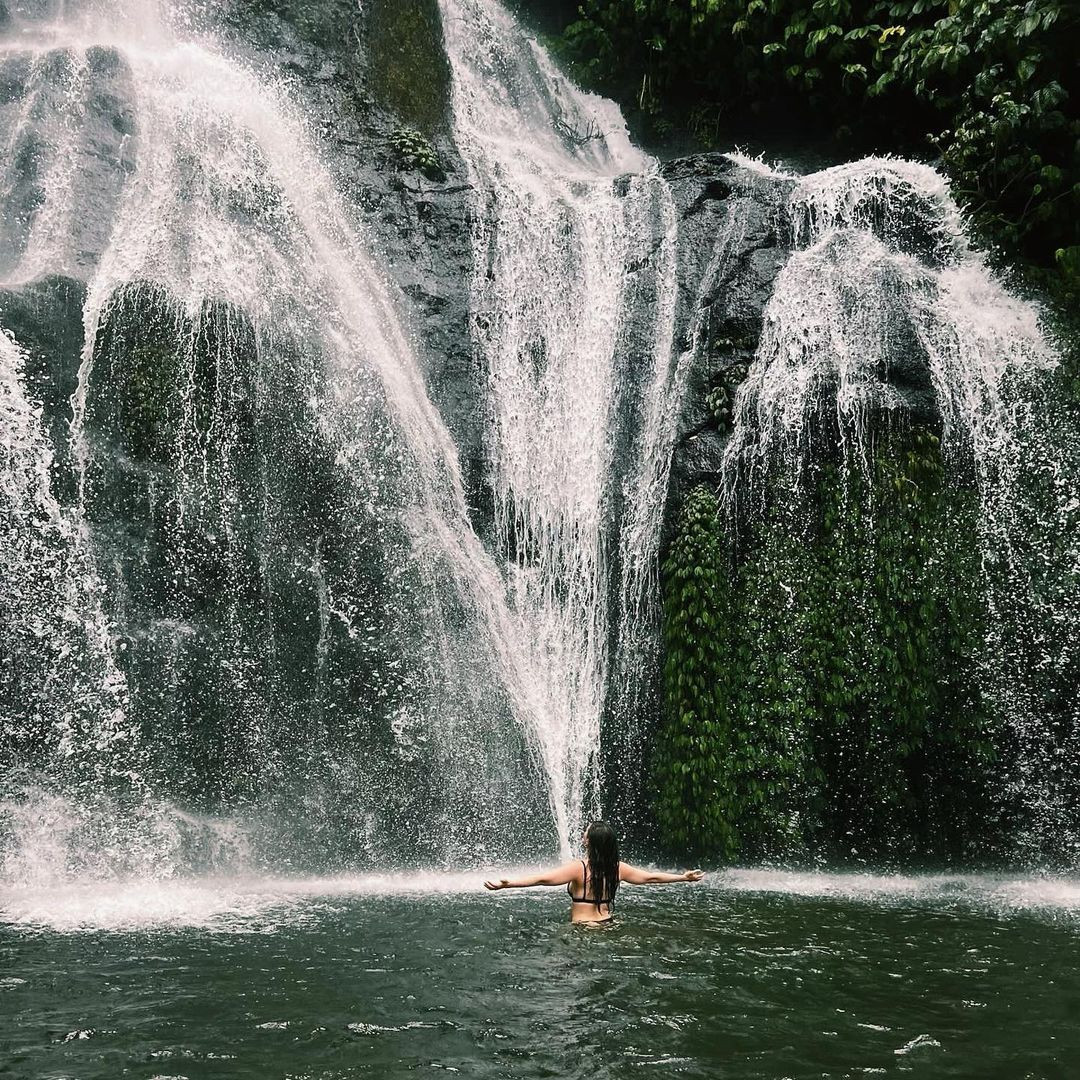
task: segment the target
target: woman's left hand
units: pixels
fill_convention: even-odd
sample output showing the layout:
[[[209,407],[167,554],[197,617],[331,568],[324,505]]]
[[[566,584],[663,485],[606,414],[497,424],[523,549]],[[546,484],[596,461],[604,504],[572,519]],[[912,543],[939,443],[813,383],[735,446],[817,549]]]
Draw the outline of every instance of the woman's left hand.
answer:
[[[509,883],[508,879],[499,879],[497,880],[484,880],[484,887],[490,891],[496,891],[508,887]]]

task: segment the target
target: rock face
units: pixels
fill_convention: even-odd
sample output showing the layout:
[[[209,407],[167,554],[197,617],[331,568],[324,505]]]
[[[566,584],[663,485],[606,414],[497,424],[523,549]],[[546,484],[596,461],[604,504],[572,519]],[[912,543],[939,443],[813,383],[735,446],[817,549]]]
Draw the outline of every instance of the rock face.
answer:
[[[697,483],[717,483],[730,427],[732,398],[753,357],[774,280],[790,254],[780,234],[782,202],[786,185],[755,178],[722,154],[706,154],[673,160],[664,164],[663,171],[671,186],[680,217],[679,246],[679,291],[683,308],[679,349],[693,349],[692,363],[681,408],[672,464],[669,506],[677,506],[686,492]]]
[[[352,192],[383,253],[385,266],[407,300],[409,321],[415,330],[431,395],[458,445],[476,527],[483,536],[488,531],[485,471],[483,376],[470,333],[469,278],[472,271],[470,212],[465,169],[452,140],[448,105],[449,79],[436,0],[409,5],[408,13],[390,0],[377,0],[359,13],[349,5],[277,6],[255,11],[238,8],[234,21],[239,37],[285,68],[320,124],[332,160],[339,163],[343,191]],[[795,181],[748,169],[715,152],[674,159],[662,164],[678,213],[677,351],[692,350],[691,365],[681,404],[672,461],[668,519],[692,485],[717,483],[731,427],[733,397],[753,358],[776,277],[796,246],[783,207]],[[926,364],[916,343],[906,342],[880,376],[899,393],[914,420],[934,424],[937,417]],[[430,169],[399,150],[401,132],[415,132],[427,140],[439,163]]]
[[[448,69],[437,0],[402,4],[389,0],[360,4],[330,0],[314,4],[275,0],[257,5],[235,3],[228,19],[236,34],[236,47],[256,50],[257,60],[285,73],[337,169],[340,189],[351,198],[382,249],[382,264],[404,295],[405,320],[415,334],[430,393],[458,446],[471,506],[482,499],[481,374],[474,360],[469,327],[468,294],[472,257],[465,171],[450,134]],[[427,149],[438,164],[427,165]]]
[[[47,263],[63,263],[72,277],[82,278],[90,272],[104,248],[123,182],[133,167],[137,137],[129,75],[115,51],[104,48],[87,49],[83,69],[65,63],[62,53],[52,53],[44,64],[31,63],[30,54],[14,51],[0,59],[5,90],[0,105],[0,126],[14,135],[6,168],[4,212],[0,217],[0,274],[5,277],[18,266],[24,279],[41,273]],[[64,179],[70,186],[70,198],[83,212],[68,221],[35,223],[36,212],[45,199],[45,185],[56,182],[55,167],[61,154],[76,165]],[[84,107],[73,124],[67,103],[72,96],[81,97]],[[30,126],[21,111],[30,101],[38,124]]]
[[[735,393],[754,359],[778,276],[799,248],[786,203],[797,181],[784,175],[750,169],[721,154],[706,154],[669,161],[663,167],[680,211],[679,288],[683,304],[680,348],[693,350],[693,359],[682,402],[672,465],[668,518],[694,484],[717,484],[732,425]],[[883,305],[889,329],[873,376],[878,383],[881,412],[874,421],[886,426],[899,421],[937,427],[940,422],[925,349],[914,328],[902,288],[860,283],[867,270],[854,254],[848,300],[851,318],[860,319],[867,304]],[[887,237],[892,244],[933,266],[940,253],[923,251],[929,232],[925,222],[913,221],[902,235]],[[827,394],[823,401],[825,423],[833,407]],[[839,249],[834,255],[839,263],[850,256]],[[842,235],[834,243],[840,249],[847,242]]]

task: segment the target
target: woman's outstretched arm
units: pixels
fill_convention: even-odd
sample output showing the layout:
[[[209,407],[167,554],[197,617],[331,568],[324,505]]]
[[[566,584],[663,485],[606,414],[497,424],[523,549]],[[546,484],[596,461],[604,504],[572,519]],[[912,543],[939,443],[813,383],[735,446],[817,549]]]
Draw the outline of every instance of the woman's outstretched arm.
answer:
[[[559,866],[546,870],[534,875],[512,879],[503,878],[484,881],[485,888],[491,891],[508,888],[518,888],[538,886],[551,886],[569,883],[577,877],[580,869],[580,862],[574,861],[569,861]]]
[[[660,871],[647,870],[624,863],[620,863],[620,881],[630,884],[642,885],[700,881],[704,875],[700,869],[689,870],[681,873],[672,873]]]

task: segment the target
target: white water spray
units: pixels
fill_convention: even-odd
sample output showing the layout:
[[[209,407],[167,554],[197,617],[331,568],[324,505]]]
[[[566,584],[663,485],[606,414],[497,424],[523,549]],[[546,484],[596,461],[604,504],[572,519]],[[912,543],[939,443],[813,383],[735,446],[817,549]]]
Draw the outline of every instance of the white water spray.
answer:
[[[654,564],[670,456],[666,438],[672,419],[676,220],[671,196],[653,161],[631,146],[622,116],[611,102],[577,90],[494,0],[443,0],[444,32],[452,68],[455,135],[474,190],[473,333],[486,370],[490,414],[490,476],[495,498],[498,543],[510,558],[510,599],[534,678],[539,711],[536,735],[552,788],[552,803],[564,843],[599,806],[600,723],[610,667],[612,531],[618,469],[612,435],[620,408],[637,410],[643,429],[634,433],[634,471],[624,486],[624,529],[619,533],[622,617],[636,621]],[[654,288],[647,356],[634,359],[645,371],[627,369],[627,326],[640,314],[632,309],[637,273],[648,272]]]

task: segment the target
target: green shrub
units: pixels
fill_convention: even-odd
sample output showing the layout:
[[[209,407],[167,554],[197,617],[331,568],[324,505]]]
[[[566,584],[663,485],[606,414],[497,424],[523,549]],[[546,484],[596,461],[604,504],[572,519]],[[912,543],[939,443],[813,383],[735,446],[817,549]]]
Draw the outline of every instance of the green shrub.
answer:
[[[436,174],[441,172],[441,165],[437,152],[428,140],[415,129],[399,128],[391,134],[390,141],[396,157],[404,168],[416,169],[427,174]]]
[[[725,859],[775,857],[809,851],[850,860],[967,856],[989,838],[987,780],[997,735],[979,691],[983,606],[979,562],[973,538],[974,493],[946,485],[937,438],[922,431],[884,440],[867,467],[849,463],[814,463],[799,486],[777,476],[768,481],[760,514],[740,524],[720,521],[715,497],[699,488],[688,498],[663,569],[665,605],[664,726],[657,746],[658,821],[671,847]]]

